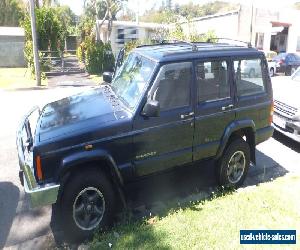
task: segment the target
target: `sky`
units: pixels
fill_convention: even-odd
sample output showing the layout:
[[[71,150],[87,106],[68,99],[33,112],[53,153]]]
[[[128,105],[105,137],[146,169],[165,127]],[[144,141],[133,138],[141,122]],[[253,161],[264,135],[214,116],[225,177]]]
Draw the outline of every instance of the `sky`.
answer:
[[[269,7],[280,8],[285,7],[289,5],[291,5],[295,2],[297,2],[297,0],[246,0],[223,0],[228,2],[239,3],[248,5],[254,3],[255,6],[260,7],[266,7],[271,8]],[[139,13],[143,13],[147,10],[154,6],[155,4],[159,6],[160,5],[162,1],[160,0],[148,0],[144,1],[134,0],[128,0],[127,6],[131,9],[137,11],[137,7],[139,9]],[[82,14],[83,8],[83,0],[76,0],[72,1],[68,0],[59,0],[62,6],[63,5],[69,5],[74,12],[78,15]],[[190,0],[194,3],[199,3],[204,4],[202,3],[210,2],[209,0]],[[173,4],[177,4],[175,3],[181,4],[186,3],[189,1],[176,0],[172,0]]]

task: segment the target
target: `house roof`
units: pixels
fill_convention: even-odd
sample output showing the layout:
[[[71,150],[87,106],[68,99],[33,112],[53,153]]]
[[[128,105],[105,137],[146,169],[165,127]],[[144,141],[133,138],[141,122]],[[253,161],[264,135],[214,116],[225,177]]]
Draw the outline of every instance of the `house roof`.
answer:
[[[199,17],[194,18],[190,21],[194,22],[206,20],[216,18],[227,16],[237,15],[239,14],[239,10],[237,9],[235,10],[222,13],[214,14],[215,15],[210,15]],[[183,23],[187,22],[185,21],[181,22]]]
[[[25,34],[24,29],[20,27],[0,27],[0,36],[24,36]]]

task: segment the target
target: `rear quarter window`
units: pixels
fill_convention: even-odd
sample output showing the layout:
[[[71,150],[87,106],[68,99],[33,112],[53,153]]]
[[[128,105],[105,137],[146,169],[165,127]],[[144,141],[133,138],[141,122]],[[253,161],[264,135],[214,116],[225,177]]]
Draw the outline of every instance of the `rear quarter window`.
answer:
[[[234,59],[234,69],[237,94],[238,97],[264,93],[266,92],[265,72],[268,72],[266,64],[259,58],[255,58],[251,59]]]

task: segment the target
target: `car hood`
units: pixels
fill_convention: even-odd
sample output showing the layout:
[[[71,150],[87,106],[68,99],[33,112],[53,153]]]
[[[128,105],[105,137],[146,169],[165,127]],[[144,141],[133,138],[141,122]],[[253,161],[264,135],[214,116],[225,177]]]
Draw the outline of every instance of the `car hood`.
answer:
[[[64,98],[60,100],[47,104],[43,109],[40,116],[38,130],[40,142],[52,138],[68,134],[77,131],[81,131],[83,132],[94,126],[101,127],[102,124],[115,121],[120,117],[124,117],[126,113],[121,107],[120,102],[115,98],[113,98],[113,94],[103,88],[97,88],[79,94]]]
[[[300,82],[297,81],[293,81],[290,76],[284,77],[279,77],[281,76],[277,77],[274,77],[274,79],[272,79],[273,92],[274,100],[277,100],[284,103],[288,105],[299,109],[300,107]]]

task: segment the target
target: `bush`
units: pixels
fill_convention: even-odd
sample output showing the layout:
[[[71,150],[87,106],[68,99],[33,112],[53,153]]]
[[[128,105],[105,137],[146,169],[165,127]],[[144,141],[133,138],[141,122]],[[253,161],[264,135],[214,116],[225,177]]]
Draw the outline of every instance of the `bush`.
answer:
[[[101,42],[95,42],[91,39],[90,38],[86,38],[86,42],[82,45],[80,50],[78,50],[79,53],[82,61],[84,57],[85,66],[88,73],[96,74],[100,74],[104,72],[105,71],[112,71],[114,67],[114,63],[115,61],[110,44],[104,44]],[[82,53],[82,49],[84,49],[84,53]]]
[[[153,44],[156,42],[149,39],[145,39],[143,40],[133,40],[126,43],[125,43],[124,47],[125,51],[125,57],[127,57],[130,52],[135,48],[138,46],[143,45],[148,45]]]
[[[27,42],[26,40],[24,51],[24,56],[27,62],[27,66],[30,71],[31,74],[34,78],[35,74],[34,60],[33,51],[33,45],[32,41],[28,40]],[[44,80],[45,76],[45,74],[44,72],[49,70],[50,68],[48,63],[45,59],[45,57],[43,53],[39,52],[40,66],[41,71],[43,71],[41,76]]]
[[[83,41],[78,47],[76,53],[77,59],[78,57],[79,62],[84,62],[84,52],[85,44]]]

